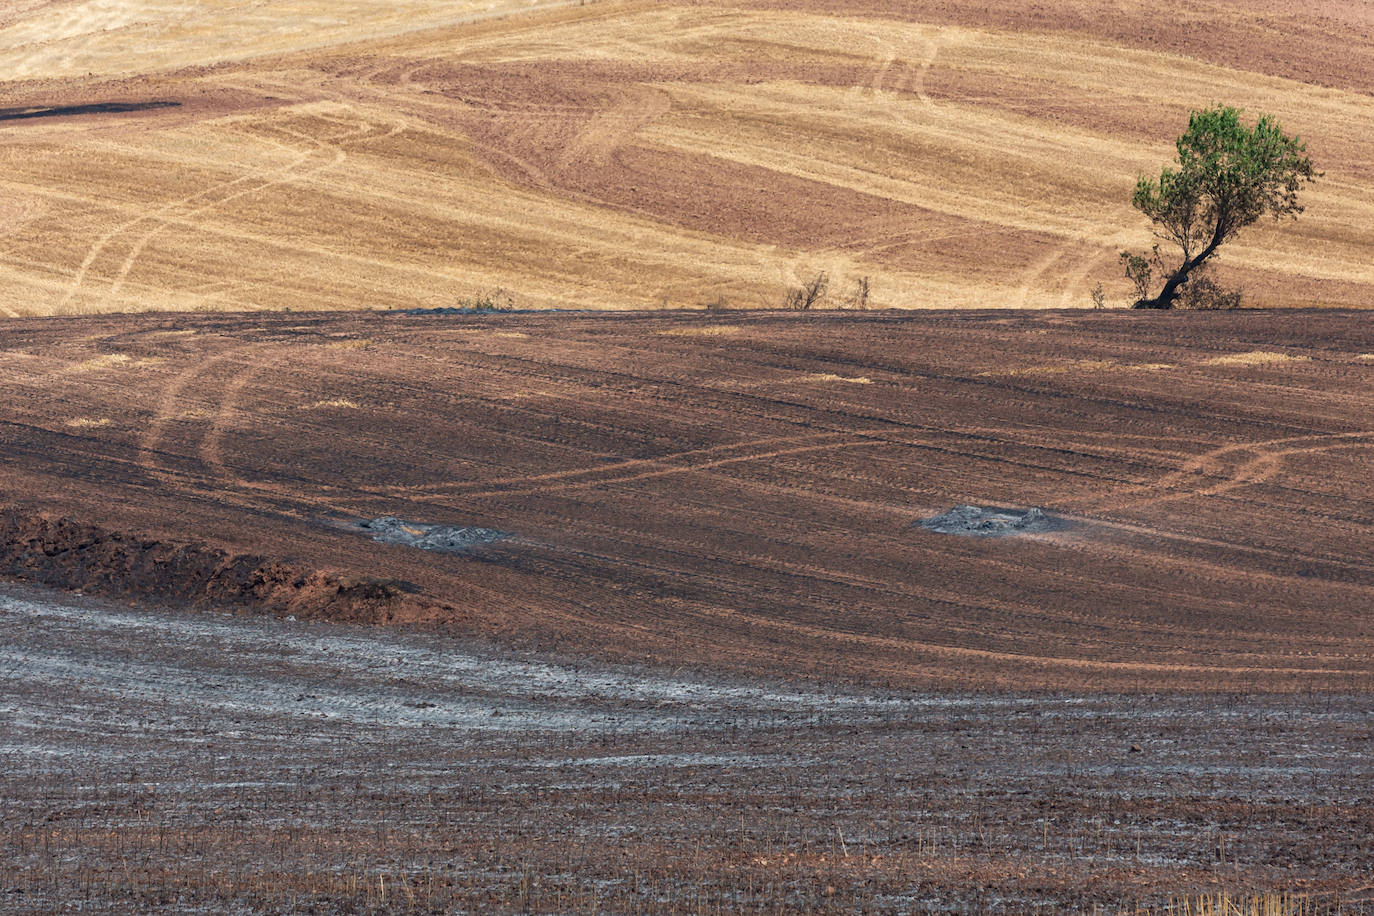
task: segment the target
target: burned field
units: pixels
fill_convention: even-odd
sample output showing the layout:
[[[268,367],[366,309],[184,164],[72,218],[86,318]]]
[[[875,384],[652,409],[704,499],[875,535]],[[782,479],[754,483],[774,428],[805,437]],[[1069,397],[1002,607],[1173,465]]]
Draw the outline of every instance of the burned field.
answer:
[[[397,314],[107,317],[9,321],[0,328],[0,373],[9,395],[0,425],[0,569],[13,583],[82,589],[83,600],[17,591],[5,603],[4,907],[41,913],[80,899],[111,908],[402,909],[834,911],[998,910],[1155,904],[1199,888],[1299,890],[1358,911],[1368,897],[1374,517],[1370,508],[1374,357],[1358,316],[1334,311],[1203,314]]]
[[[598,657],[916,687],[1351,690],[1371,683],[1374,525],[1370,504],[1374,364],[1364,323],[1352,314],[1312,312],[1137,317],[1125,314],[717,315],[411,315],[95,318],[5,324],[0,369],[9,397],[0,425],[5,572],[28,581],[179,602],[207,599],[308,617],[435,625],[455,635],[496,636],[521,646]],[[1040,509],[1045,522],[998,538],[956,537],[920,523],[966,504],[1011,513]],[[420,549],[424,537],[459,549]]]
[[[1374,854],[1370,846],[1370,696],[1210,696],[918,693],[683,675],[655,669],[562,662],[416,633],[213,614],[153,613],[24,593],[0,600],[0,622],[8,633],[0,663],[7,718],[0,747],[0,907],[9,912],[727,912],[1052,912],[1161,908],[1173,897],[1210,888],[1303,892],[1323,911],[1363,912]]]

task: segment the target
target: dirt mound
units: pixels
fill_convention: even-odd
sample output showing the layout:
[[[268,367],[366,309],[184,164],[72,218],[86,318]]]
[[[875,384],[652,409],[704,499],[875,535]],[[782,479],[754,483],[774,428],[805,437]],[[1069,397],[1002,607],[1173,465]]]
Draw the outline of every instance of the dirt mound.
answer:
[[[460,553],[511,538],[511,534],[493,529],[408,522],[393,516],[386,516],[357,523],[358,528],[370,534],[373,540],[381,543],[396,544],[439,552]]]
[[[173,543],[134,534],[111,531],[65,518],[52,519],[11,510],[0,511],[0,575],[54,587],[78,589],[97,594],[237,606],[283,615],[371,623],[391,622],[413,586],[394,580],[360,577],[338,577],[316,570],[249,554],[232,554],[203,543]]]
[[[971,505],[962,505],[917,523],[918,526],[937,533],[974,537],[1001,537],[1020,534],[1038,533],[1061,529],[1064,525],[1063,521],[1048,514],[1038,507],[1022,510],[994,507],[983,507]]]

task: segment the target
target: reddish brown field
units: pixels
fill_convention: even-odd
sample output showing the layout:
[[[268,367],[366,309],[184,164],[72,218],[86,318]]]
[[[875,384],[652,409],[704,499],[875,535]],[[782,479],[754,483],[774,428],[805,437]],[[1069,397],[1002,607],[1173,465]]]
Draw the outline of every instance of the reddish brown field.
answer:
[[[1368,688],[1374,669],[1374,519],[1370,507],[1374,361],[1364,321],[1345,312],[1148,315],[1129,314],[719,315],[406,315],[110,318],[11,322],[0,329],[0,367],[8,397],[0,433],[0,499],[20,510],[7,536],[13,569],[36,581],[192,600],[220,595],[193,576],[184,550],[157,582],[110,554],[106,533],[279,561],[311,582],[261,603],[292,613],[426,625],[572,655],[907,687],[1336,691]],[[963,503],[1045,509],[1069,523],[1064,530],[998,539],[955,538],[914,527],[919,520]],[[375,543],[350,525],[378,516],[497,529],[514,536],[464,556]],[[66,516],[105,533],[61,536],[35,555],[26,518]],[[372,579],[404,583],[351,603],[321,593]]]

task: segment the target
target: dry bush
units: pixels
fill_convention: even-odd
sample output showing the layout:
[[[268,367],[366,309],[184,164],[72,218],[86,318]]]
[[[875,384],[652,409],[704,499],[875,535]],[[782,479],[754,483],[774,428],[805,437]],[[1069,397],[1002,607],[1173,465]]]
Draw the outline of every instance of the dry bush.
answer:
[[[1242,307],[1243,290],[1239,287],[1229,288],[1221,285],[1210,270],[1203,268],[1194,273],[1180,290],[1178,301],[1178,308],[1193,310],[1233,310]]]
[[[829,277],[825,271],[821,271],[810,281],[803,286],[788,291],[784,304],[787,309],[803,311],[810,310],[823,302],[828,291],[829,285]]]
[[[457,302],[457,307],[464,310],[476,312],[506,312],[513,311],[516,307],[513,297],[502,288],[498,287],[469,298],[460,298]]]
[[[870,277],[866,276],[856,279],[854,290],[846,299],[842,307],[858,310],[865,310],[869,307],[871,291]]]

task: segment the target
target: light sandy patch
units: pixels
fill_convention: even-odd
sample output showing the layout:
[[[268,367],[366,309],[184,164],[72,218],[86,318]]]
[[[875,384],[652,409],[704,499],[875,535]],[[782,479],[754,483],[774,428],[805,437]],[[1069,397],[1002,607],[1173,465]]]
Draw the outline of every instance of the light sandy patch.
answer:
[[[184,421],[195,420],[209,419],[215,416],[214,412],[204,408],[193,408],[181,412],[176,415],[175,419]]]
[[[722,336],[730,336],[739,332],[739,328],[731,325],[706,325],[708,326],[666,329],[657,333],[662,336],[701,337]]]
[[[529,335],[523,332],[508,332],[496,332],[493,336],[500,338],[513,339],[527,339]]]
[[[167,330],[151,332],[147,335],[148,337],[159,338],[182,337],[193,336],[199,333],[193,329],[183,329],[181,330]]]
[[[1362,354],[1357,357],[1359,360],[1366,361],[1374,361],[1374,353],[1368,353],[1366,354]]]
[[[111,423],[111,420],[107,418],[97,418],[79,417],[68,420],[65,425],[70,428],[83,429],[108,427]]]
[[[365,349],[371,346],[372,342],[370,339],[349,339],[329,342],[324,346],[335,349],[346,349],[350,350]]]
[[[136,369],[146,368],[158,365],[164,362],[163,358],[153,357],[134,359],[127,354],[115,353],[92,358],[72,365],[65,369],[64,373],[80,373],[107,370],[119,368]]]
[[[1216,357],[1204,361],[1201,365],[1218,366],[1252,366],[1271,365],[1311,361],[1309,356],[1295,356],[1278,352],[1256,350],[1249,352]]]
[[[360,405],[352,400],[344,399],[330,399],[317,401],[311,404],[301,406],[296,409],[300,410],[341,409],[359,409]]]
[[[429,0],[340,0],[281,3],[245,3],[228,0],[81,0],[75,3],[48,3],[0,28],[0,61],[7,73],[30,78],[91,74],[106,75],[227,61],[381,37],[475,21],[528,10],[567,4],[569,0],[468,0],[438,4]]]
[[[868,385],[873,383],[870,378],[861,376],[857,377],[848,377],[830,373],[818,373],[805,376],[799,380],[803,382],[836,382],[853,384]]]

